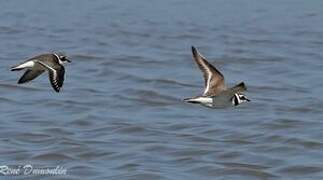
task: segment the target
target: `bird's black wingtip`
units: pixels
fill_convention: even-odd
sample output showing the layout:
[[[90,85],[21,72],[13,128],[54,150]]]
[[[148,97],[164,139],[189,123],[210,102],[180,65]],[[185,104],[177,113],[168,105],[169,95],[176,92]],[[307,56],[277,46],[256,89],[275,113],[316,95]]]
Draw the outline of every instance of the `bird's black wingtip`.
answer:
[[[195,53],[197,51],[195,47],[193,46],[191,46],[192,52]]]
[[[60,89],[53,88],[56,93],[59,93],[60,91]]]

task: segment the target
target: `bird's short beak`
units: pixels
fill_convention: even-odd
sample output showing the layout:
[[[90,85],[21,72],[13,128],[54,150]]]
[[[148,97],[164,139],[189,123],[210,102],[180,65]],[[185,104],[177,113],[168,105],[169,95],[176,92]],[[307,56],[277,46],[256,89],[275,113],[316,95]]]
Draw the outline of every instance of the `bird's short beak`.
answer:
[[[246,101],[250,102],[251,100],[247,98],[246,97]]]
[[[71,63],[71,60],[67,59],[65,60],[69,63]]]

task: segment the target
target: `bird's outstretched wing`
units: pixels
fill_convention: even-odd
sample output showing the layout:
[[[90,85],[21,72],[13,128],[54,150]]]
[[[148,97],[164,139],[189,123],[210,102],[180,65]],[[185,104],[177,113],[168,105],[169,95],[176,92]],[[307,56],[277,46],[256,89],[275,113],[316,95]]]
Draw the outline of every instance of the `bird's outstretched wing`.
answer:
[[[222,91],[225,89],[225,84],[224,77],[220,71],[219,71],[212,65],[206,60],[206,58],[201,55],[196,48],[192,46],[192,51],[194,59],[200,69],[203,73],[205,83],[205,87],[203,95],[206,96],[213,96],[217,95]]]
[[[40,61],[37,61],[37,63],[38,63],[47,69],[49,73],[49,79],[51,84],[53,88],[56,92],[59,92],[62,86],[63,86],[65,70],[64,66],[60,65],[54,66],[56,67],[51,67],[45,63]]]

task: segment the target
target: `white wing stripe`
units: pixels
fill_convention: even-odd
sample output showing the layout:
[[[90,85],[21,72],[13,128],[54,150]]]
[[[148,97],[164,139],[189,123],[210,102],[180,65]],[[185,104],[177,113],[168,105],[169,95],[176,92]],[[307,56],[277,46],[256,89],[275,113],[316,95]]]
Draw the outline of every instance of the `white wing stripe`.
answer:
[[[203,67],[204,67],[206,71],[208,76],[207,77],[207,82],[205,90],[203,94],[206,95],[210,88],[211,77],[212,79],[212,73],[209,68],[205,63],[203,60],[201,62]],[[200,52],[199,54],[202,58],[204,56],[201,56]]]
[[[40,61],[37,61],[37,62],[46,67],[51,71],[53,72],[53,79],[52,80],[54,84],[58,89],[59,87],[57,81],[57,71],[53,68],[47,65],[47,64]]]
[[[210,86],[210,83],[212,75],[209,71],[208,75],[207,84],[205,90],[203,94],[205,95],[209,90]]]
[[[207,59],[197,50],[196,50],[198,54],[199,57],[200,55],[200,60],[201,64],[205,70],[207,74],[207,81],[205,89],[203,95],[207,94],[210,88],[210,84],[212,76],[213,75],[209,68],[205,63],[203,60],[203,59]]]
[[[52,71],[56,72],[54,71],[57,71],[53,68],[47,65],[47,64],[40,61],[37,61],[37,62],[46,67]]]

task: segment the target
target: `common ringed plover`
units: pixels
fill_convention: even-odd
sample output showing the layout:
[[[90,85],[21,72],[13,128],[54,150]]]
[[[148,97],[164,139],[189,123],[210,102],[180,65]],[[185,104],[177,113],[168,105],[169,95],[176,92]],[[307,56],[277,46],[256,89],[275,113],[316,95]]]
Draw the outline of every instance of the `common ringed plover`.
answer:
[[[184,99],[185,102],[200,104],[207,107],[214,108],[221,108],[231,106],[236,106],[244,102],[251,101],[243,94],[240,92],[246,91],[246,87],[243,81],[231,88],[227,88],[225,84],[224,77],[220,71],[218,70],[206,60],[206,58],[201,55],[196,48],[192,46],[192,51],[194,59],[197,64],[199,68],[203,73],[205,83],[205,87],[203,95]]]
[[[29,59],[24,62],[12,67],[10,71],[17,71],[21,70],[26,69],[26,70],[22,77],[19,79],[18,84],[20,84],[28,82],[34,79],[47,70],[49,74],[49,79],[51,84],[53,88],[58,93],[63,85],[65,70],[63,64],[67,62],[71,62],[66,56],[59,54],[52,53],[54,54],[52,54],[43,54],[33,57]]]

